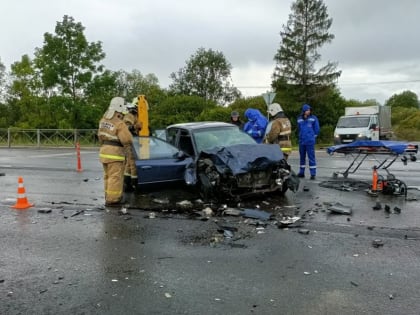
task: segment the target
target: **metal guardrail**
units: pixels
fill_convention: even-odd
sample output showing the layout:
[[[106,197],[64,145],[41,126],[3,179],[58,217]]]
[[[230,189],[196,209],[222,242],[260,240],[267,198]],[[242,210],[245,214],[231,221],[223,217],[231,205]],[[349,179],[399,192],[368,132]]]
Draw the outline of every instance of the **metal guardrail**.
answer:
[[[97,135],[97,129],[27,129],[10,128],[6,129],[0,129],[0,146],[15,147],[29,146],[44,147],[69,147],[74,146],[78,143],[82,146],[99,146]]]

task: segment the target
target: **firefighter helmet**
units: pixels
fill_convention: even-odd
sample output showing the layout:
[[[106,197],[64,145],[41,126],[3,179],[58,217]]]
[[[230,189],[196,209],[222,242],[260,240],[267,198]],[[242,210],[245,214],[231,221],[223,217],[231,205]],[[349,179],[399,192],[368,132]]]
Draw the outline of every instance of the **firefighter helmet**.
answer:
[[[111,119],[113,116],[115,112],[126,114],[127,112],[127,107],[126,107],[124,98],[120,97],[115,97],[113,98],[112,98],[109,106],[107,111],[104,116],[107,119]]]
[[[272,103],[274,104],[270,104],[268,108],[268,113],[272,116],[274,116],[280,112],[283,112],[283,110],[280,104],[276,103]]]

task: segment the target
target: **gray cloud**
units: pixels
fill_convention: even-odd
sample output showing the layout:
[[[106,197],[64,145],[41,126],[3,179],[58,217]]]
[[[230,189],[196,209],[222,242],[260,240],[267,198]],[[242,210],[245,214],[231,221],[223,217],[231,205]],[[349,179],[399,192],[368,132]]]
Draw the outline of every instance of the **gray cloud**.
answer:
[[[112,70],[123,69],[129,71],[136,68],[145,74],[155,73],[163,87],[170,83],[169,75],[185,65],[185,61],[200,47],[222,51],[233,66],[233,83],[237,86],[254,88],[242,89],[245,95],[256,95],[266,91],[270,85],[272,73],[275,65],[273,59],[280,42],[279,32],[287,21],[292,1],[264,0],[260,1],[246,0],[218,0],[208,1],[180,0],[176,1],[164,0],[147,1],[143,0],[106,0],[40,1],[22,0],[18,1],[3,1],[0,8],[3,15],[0,21],[0,59],[8,66],[25,54],[33,55],[35,47],[42,47],[44,32],[54,33],[55,24],[66,14],[72,16],[86,27],[85,33],[89,41],[102,41],[106,54],[105,65]],[[417,17],[420,10],[420,2],[413,0],[387,1],[377,0],[324,0],[333,23],[331,31],[336,36],[332,43],[324,46],[321,51],[323,61],[337,61],[343,73],[338,82],[344,97],[363,100],[373,98],[382,102],[394,94],[409,89],[419,94],[420,90],[420,72],[419,42],[417,32]]]

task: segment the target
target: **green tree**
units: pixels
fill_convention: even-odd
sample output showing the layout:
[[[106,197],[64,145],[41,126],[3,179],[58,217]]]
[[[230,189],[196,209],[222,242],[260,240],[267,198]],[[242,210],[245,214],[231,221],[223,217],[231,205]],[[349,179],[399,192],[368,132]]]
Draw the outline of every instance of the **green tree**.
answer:
[[[89,111],[85,106],[90,106],[86,101],[86,91],[95,74],[99,73],[103,70],[103,66],[98,63],[106,56],[103,51],[101,42],[97,42],[89,43],[84,34],[85,27],[79,22],[75,22],[74,18],[65,15],[62,22],[57,22],[55,29],[55,34],[44,33],[44,44],[42,48],[36,48],[34,61],[35,67],[40,73],[43,87],[48,93],[49,96],[69,97],[72,101],[68,113],[70,125],[78,129],[82,123],[85,113]]]
[[[155,105],[159,103],[167,97],[166,92],[160,87],[158,79],[156,75],[151,73],[144,76],[139,70],[133,70],[132,72],[128,72],[121,70],[116,73],[117,77],[117,87],[118,95],[125,95],[126,100],[130,102],[139,95],[145,95],[148,101],[150,108],[154,107]]]
[[[35,66],[41,71],[42,81],[45,88],[56,90],[63,96],[69,96],[74,100],[80,97],[84,96],[84,91],[95,73],[102,71],[103,66],[98,64],[106,56],[103,51],[101,42],[89,43],[84,34],[85,29],[80,22],[76,23],[72,17],[65,15],[62,22],[57,22],[55,29],[55,34],[44,33],[44,44],[42,48],[37,48],[35,54]]]
[[[171,124],[185,122],[196,121],[198,116],[206,109],[214,108],[217,106],[215,102],[203,99],[204,98],[198,96],[176,95],[167,98],[157,105],[152,108],[149,115],[150,119],[150,126],[155,129],[163,128]]]
[[[274,58],[276,62],[272,85],[275,91],[284,91],[293,98],[300,103],[305,102],[313,103],[321,95],[332,86],[337,78],[341,75],[341,71],[336,71],[337,63],[330,62],[316,70],[316,65],[319,64],[321,57],[319,50],[324,44],[329,43],[333,40],[334,35],[329,33],[329,29],[332,24],[332,20],[328,15],[326,6],[322,0],[296,0],[291,7],[292,12],[286,25],[283,25],[283,31],[280,32],[281,40],[281,44]]]
[[[91,113],[95,112],[94,117],[92,117],[93,121],[98,122],[101,116],[107,109],[112,98],[123,94],[119,94],[117,83],[118,77],[118,72],[114,72],[106,69],[103,73],[96,75],[88,85],[86,91],[87,98],[87,102],[91,108]]]
[[[5,96],[5,83],[6,73],[6,69],[0,58],[0,101],[4,100]]]
[[[43,96],[40,79],[34,67],[33,62],[28,55],[23,55],[20,61],[14,62],[11,66],[11,83],[8,90],[8,102],[10,117],[10,125],[23,128],[29,128],[44,127],[37,124],[42,120],[38,116],[41,110],[41,105],[46,102],[46,97]]]
[[[169,88],[171,92],[175,94],[194,95],[202,97],[207,100],[211,100],[217,103],[224,104],[232,101],[241,95],[239,90],[231,84],[231,71],[232,67],[225,57],[222,52],[215,51],[211,49],[207,50],[203,48],[199,48],[196,53],[192,55],[183,68],[179,69],[177,73],[171,73],[170,77],[173,81]]]
[[[393,108],[397,107],[414,108],[419,109],[419,105],[420,105],[417,94],[411,91],[406,90],[399,94],[395,94],[390,97],[385,103],[386,106],[392,106]]]

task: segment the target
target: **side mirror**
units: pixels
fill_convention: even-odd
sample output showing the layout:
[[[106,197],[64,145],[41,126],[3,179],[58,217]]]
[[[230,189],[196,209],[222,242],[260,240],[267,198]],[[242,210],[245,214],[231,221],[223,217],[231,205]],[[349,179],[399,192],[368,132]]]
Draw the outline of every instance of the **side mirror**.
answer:
[[[182,151],[178,151],[178,152],[174,154],[174,157],[179,160],[183,160],[187,157],[186,153]]]
[[[378,127],[377,126],[376,124],[372,124],[370,128],[370,129],[374,130]]]

